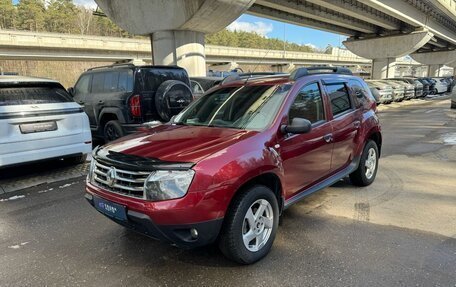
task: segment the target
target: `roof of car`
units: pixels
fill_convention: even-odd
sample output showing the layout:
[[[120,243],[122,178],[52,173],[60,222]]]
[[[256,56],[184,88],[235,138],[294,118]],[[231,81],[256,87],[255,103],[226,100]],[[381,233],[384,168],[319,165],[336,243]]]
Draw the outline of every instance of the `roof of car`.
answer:
[[[1,75],[0,78],[0,83],[20,82],[27,83],[39,82],[41,83],[45,82],[50,83],[58,83],[58,81],[50,79],[44,78],[33,77],[21,76],[5,76]]]
[[[103,71],[112,69],[131,68],[140,69],[138,68],[145,69],[143,68],[158,69],[167,69],[184,70],[182,67],[170,65],[171,66],[159,65],[137,65],[129,63],[124,63],[126,64],[115,64],[103,66],[94,67],[87,69],[86,73],[87,72],[98,71]]]

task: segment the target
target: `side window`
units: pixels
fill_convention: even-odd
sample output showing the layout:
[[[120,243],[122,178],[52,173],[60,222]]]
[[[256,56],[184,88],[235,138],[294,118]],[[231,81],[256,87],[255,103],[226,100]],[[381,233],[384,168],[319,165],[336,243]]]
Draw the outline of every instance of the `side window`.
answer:
[[[307,85],[301,89],[290,108],[289,115],[288,115],[290,123],[293,118],[303,118],[308,120],[313,123],[320,121],[325,120],[322,97],[320,89],[318,83],[314,83]]]
[[[326,85],[326,89],[328,93],[331,104],[332,110],[333,115],[335,116],[345,112],[352,109],[352,107],[350,97],[345,84],[340,83],[342,84],[332,84]]]
[[[119,72],[109,72],[105,74],[104,81],[103,93],[117,92],[118,90],[118,84],[119,76]]]
[[[89,93],[89,89],[90,79],[91,75],[85,75],[81,77],[74,88],[74,89],[76,95],[83,94],[87,94]]]
[[[101,93],[103,92],[104,84],[104,78],[105,74],[103,73],[96,73],[93,75],[92,86],[92,90],[91,88],[92,93]]]
[[[367,103],[369,96],[368,92],[363,88],[363,86],[360,81],[356,80],[350,80],[348,83],[349,88],[353,91],[353,95],[356,99],[357,102],[361,105],[363,105]]]
[[[133,89],[133,71],[131,70],[124,70],[119,72],[118,89],[119,92],[131,92]]]

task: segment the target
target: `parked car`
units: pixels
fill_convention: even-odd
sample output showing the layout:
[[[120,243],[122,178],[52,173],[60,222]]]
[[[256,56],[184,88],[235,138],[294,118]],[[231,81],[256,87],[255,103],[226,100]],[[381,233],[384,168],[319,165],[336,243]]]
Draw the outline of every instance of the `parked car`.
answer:
[[[452,89],[451,96],[451,107],[452,109],[456,109],[456,89]]]
[[[191,77],[190,79],[192,91],[195,99],[198,98],[211,88],[220,84],[224,79],[224,77]]]
[[[431,83],[430,83],[426,80],[422,78],[412,78],[414,79],[421,83],[423,86],[423,97],[424,97],[430,94],[431,90]]]
[[[417,79],[404,77],[405,78],[390,78],[391,80],[395,80],[407,83],[407,84],[415,86],[414,87],[414,94],[413,98],[416,98],[423,97],[424,91],[424,85],[419,81]]]
[[[436,82],[435,88],[438,94],[447,92],[449,88],[448,89],[449,84],[446,78],[439,77],[437,78],[433,78]]]
[[[424,79],[430,83],[430,95],[434,95],[438,93],[438,88],[436,87],[437,85],[437,81],[432,78],[426,77],[424,78],[422,79]]]
[[[391,86],[387,85],[383,82],[374,80],[366,80],[366,82],[370,88],[373,95],[376,96],[373,94],[377,93],[379,98],[379,102],[382,104],[388,104],[392,102],[393,102],[394,98],[393,97],[393,89]]]
[[[349,176],[353,185],[364,186],[371,184],[375,179],[382,142],[381,130],[374,100],[367,85],[361,78],[353,76],[348,69],[332,67],[299,68],[290,75],[279,75],[227,81],[191,104],[170,122],[113,142],[95,150],[88,177],[85,197],[97,210],[119,224],[181,247],[197,247],[217,241],[223,253],[236,262],[250,264],[264,257],[272,246],[277,230],[279,217],[283,210],[312,193]]]
[[[391,82],[394,82],[398,84],[403,86],[405,90],[404,94],[404,98],[405,100],[409,100],[413,98],[415,94],[415,86],[411,84],[407,83],[403,81],[395,80],[391,80]]]
[[[63,158],[74,163],[84,162],[87,156],[92,150],[92,142],[88,118],[79,105],[75,103],[61,84],[56,81],[47,79],[17,76],[0,76],[0,168],[43,160]]]
[[[80,76],[74,87],[69,89],[76,102],[82,105],[84,110],[88,115],[93,136],[101,138],[108,142],[135,131],[145,122],[161,121],[166,122],[170,120],[172,116],[177,114],[193,100],[192,92],[190,88],[190,82],[187,73],[183,68],[170,66],[137,66],[130,64],[120,64],[89,69]]]
[[[405,96],[405,86],[398,83],[394,81],[386,80],[378,80],[378,81],[383,83],[392,87],[393,91],[393,96],[394,102],[400,102],[404,100]]]

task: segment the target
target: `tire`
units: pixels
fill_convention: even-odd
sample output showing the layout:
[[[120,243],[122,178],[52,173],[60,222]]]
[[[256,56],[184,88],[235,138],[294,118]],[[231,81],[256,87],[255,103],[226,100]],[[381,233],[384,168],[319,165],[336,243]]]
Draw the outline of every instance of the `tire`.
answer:
[[[103,133],[104,139],[106,143],[117,139],[124,136],[125,132],[119,122],[120,121],[114,120],[112,120],[107,122],[103,128]]]
[[[85,163],[87,158],[87,154],[83,154],[76,156],[63,159],[65,160],[65,162],[76,165]]]
[[[279,209],[277,199],[272,190],[265,186],[261,185],[255,185],[237,195],[233,200],[227,213],[219,239],[219,248],[225,256],[234,261],[241,264],[251,264],[261,259],[268,254],[273,244],[278,226],[279,218]],[[249,241],[244,243],[244,237],[248,240],[245,235],[251,232],[254,237]],[[258,206],[264,205],[263,211],[259,217],[255,213],[260,212]],[[251,214],[251,221],[247,220],[248,214]],[[252,222],[253,228],[251,228],[249,222]]]
[[[371,184],[375,179],[377,173],[378,167],[378,162],[379,154],[377,145],[373,140],[369,140],[366,144],[363,150],[359,164],[358,168],[354,172],[350,174],[350,179],[353,185],[358,186],[367,186]],[[376,160],[373,162],[374,158]]]
[[[192,102],[193,98],[192,92],[190,88],[184,82],[176,80],[167,80],[159,86],[155,95],[155,106],[158,114],[162,121],[167,122],[171,119],[171,117],[177,114],[181,111]]]
[[[455,102],[451,102],[451,109],[456,109],[456,103]]]

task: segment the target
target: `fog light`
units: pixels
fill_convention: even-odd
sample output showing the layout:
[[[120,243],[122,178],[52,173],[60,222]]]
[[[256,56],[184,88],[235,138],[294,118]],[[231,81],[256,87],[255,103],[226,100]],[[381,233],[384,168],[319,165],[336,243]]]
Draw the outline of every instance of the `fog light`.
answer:
[[[190,233],[193,239],[197,239],[198,237],[198,232],[195,228],[191,228],[190,231]]]

